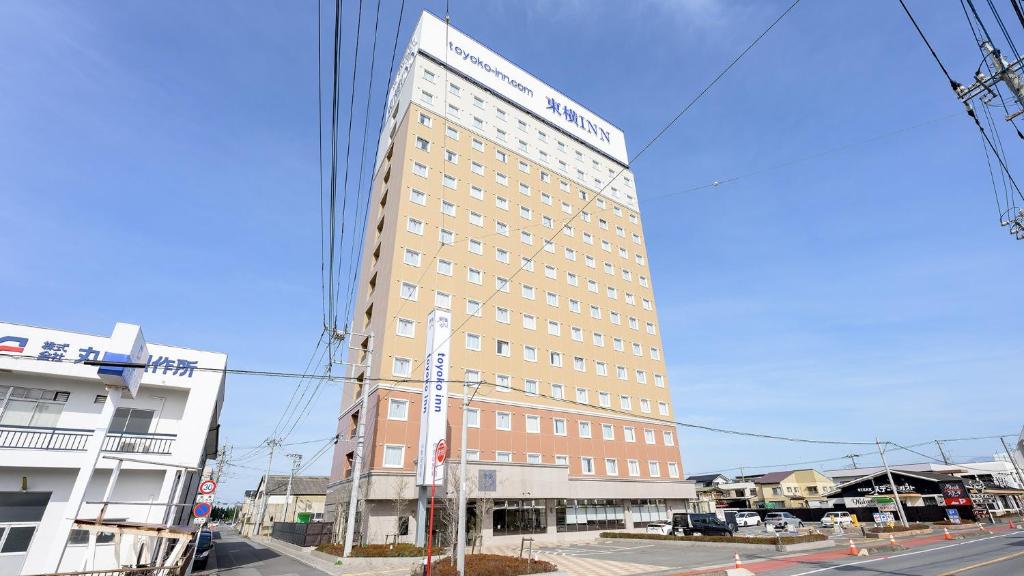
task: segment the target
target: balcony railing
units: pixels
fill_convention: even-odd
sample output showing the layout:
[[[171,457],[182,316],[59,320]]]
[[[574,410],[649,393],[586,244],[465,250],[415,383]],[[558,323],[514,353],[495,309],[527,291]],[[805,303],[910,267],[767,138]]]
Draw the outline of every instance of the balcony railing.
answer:
[[[174,434],[161,434],[151,433],[143,434],[121,433],[110,433],[105,437],[102,450],[109,452],[162,454],[170,454],[176,437]]]
[[[84,451],[94,431],[86,429],[52,428],[5,425],[0,425],[0,449],[8,448],[65,451]],[[176,439],[176,434],[160,434],[110,433],[104,439],[102,450],[106,452],[160,454],[170,454]]]
[[[0,425],[0,448],[15,448],[66,451],[81,451],[85,450],[87,442],[92,434],[91,430],[34,427],[7,425]]]

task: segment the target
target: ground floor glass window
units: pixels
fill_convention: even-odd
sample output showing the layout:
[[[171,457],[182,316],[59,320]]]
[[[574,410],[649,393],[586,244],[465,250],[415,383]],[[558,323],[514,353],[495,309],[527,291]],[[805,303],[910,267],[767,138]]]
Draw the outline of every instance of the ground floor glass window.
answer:
[[[558,500],[556,506],[556,527],[558,532],[571,532],[625,528],[624,509],[620,501],[595,499]]]
[[[543,500],[497,500],[494,504],[494,508],[492,513],[493,531],[494,536],[503,535],[536,534],[546,532],[546,514]]]

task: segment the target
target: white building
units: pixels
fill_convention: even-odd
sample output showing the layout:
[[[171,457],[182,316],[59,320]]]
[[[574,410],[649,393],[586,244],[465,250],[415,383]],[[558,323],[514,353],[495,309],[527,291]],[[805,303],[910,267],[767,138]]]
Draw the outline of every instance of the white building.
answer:
[[[191,524],[191,508],[205,461],[216,453],[219,417],[223,402],[225,354],[145,343],[137,326],[118,324],[111,338],[0,322],[0,574],[9,575],[81,570],[87,564],[102,570],[128,561],[137,550],[121,545],[122,559],[114,559],[113,535],[98,536],[93,561],[86,563],[89,536],[82,530],[73,530],[66,549],[59,535],[74,518],[96,518],[115,465],[120,467],[104,516],[107,520],[169,525]],[[106,375],[101,381],[98,367],[85,362],[107,360],[142,350],[121,360],[147,363],[136,392],[114,388]],[[103,436],[94,473],[88,480],[96,445],[93,438]],[[76,481],[85,489],[82,507],[75,513]],[[126,351],[121,334],[132,334],[136,344]],[[138,377],[142,369],[126,367],[124,371]]]

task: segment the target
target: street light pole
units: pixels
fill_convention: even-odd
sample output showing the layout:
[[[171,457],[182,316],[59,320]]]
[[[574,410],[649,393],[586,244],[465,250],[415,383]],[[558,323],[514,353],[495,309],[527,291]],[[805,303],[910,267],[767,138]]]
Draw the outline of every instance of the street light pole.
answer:
[[[891,472],[884,455],[884,451],[882,448],[882,444],[877,437],[876,441],[883,466],[885,469],[889,484],[893,494],[902,525],[907,528],[908,524],[906,517],[901,501],[898,494],[898,490],[893,478]]]

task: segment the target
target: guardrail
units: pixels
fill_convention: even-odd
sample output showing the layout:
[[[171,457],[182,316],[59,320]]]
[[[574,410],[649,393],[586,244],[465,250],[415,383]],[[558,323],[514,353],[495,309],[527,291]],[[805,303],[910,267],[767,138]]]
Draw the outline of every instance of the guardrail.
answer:
[[[84,451],[94,431],[86,429],[52,428],[10,425],[0,425],[0,449],[23,449],[65,451]],[[110,433],[103,439],[102,450],[106,452],[157,454],[171,454],[176,438],[176,434],[138,433]]]

